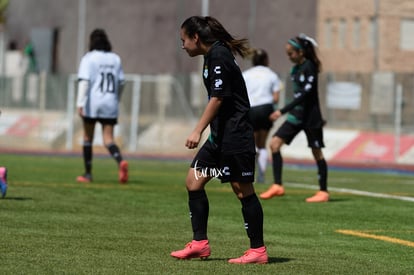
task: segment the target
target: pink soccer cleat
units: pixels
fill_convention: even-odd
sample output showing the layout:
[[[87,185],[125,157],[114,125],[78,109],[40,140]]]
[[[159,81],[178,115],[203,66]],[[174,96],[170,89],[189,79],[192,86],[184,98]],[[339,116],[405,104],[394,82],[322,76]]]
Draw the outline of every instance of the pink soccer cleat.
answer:
[[[265,245],[261,247],[257,248],[250,248],[250,249],[246,251],[244,255],[238,258],[230,259],[228,261],[229,263],[238,264],[264,264],[268,263],[268,257]]]
[[[184,249],[176,251],[171,252],[171,256],[178,259],[186,259],[199,258],[203,260],[208,258],[210,256],[211,252],[211,251],[208,240],[203,240],[199,241],[193,240],[187,244]]]
[[[119,169],[119,182],[122,183],[126,183],[128,180],[128,162],[124,160],[120,162]]]

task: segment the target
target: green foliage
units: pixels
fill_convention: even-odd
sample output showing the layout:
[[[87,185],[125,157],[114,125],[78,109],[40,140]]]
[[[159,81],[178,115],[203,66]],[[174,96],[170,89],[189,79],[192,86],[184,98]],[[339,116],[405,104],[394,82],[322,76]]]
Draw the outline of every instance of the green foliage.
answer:
[[[303,199],[313,194],[314,190],[296,187],[288,182],[316,185],[316,172],[312,170],[285,168],[286,196],[262,202],[265,215],[265,239],[271,262],[266,265],[232,265],[227,263],[227,258],[240,256],[248,247],[248,240],[243,227],[240,204],[233,194],[229,185],[213,181],[207,187],[210,203],[209,237],[213,255],[206,261],[195,259],[188,261],[175,260],[169,256],[170,251],[182,248],[192,237],[184,182],[189,162],[130,159],[130,182],[126,185],[118,185],[115,161],[109,158],[94,158],[94,183],[80,184],[75,182],[75,177],[83,171],[81,157],[2,155],[1,163],[9,168],[9,189],[6,198],[0,201],[0,274],[254,274],[413,274],[414,247],[375,239],[339,234],[336,230],[343,229],[396,238],[414,243],[413,202],[360,196],[347,193],[331,192],[332,202],[319,204],[306,204]],[[409,176],[355,172],[330,171],[329,187],[354,189],[414,197],[413,177]],[[257,192],[263,192],[269,185],[256,184]],[[270,168],[267,177],[271,178]]]
[[[0,24],[4,24],[6,21],[6,11],[9,4],[9,0],[0,0]]]

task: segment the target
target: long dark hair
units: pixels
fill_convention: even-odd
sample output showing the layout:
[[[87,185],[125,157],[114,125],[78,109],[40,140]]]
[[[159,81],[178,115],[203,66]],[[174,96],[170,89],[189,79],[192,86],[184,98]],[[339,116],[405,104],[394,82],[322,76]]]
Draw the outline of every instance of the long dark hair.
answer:
[[[109,52],[113,49],[106,33],[103,29],[94,29],[90,35],[89,47],[89,51],[95,50],[106,51],[104,52]]]
[[[192,38],[196,35],[197,33],[202,43],[210,45],[218,40],[226,44],[229,48],[234,54],[238,54],[244,58],[250,54],[251,50],[248,44],[248,40],[244,38],[240,39],[236,39],[230,34],[227,31],[218,20],[210,16],[202,17],[204,16],[192,16],[187,19],[182,23],[181,28],[184,29],[187,35]]]
[[[269,65],[269,61],[267,52],[265,50],[261,49],[255,49],[253,54],[252,61],[252,65],[255,66],[259,66],[259,65],[263,66],[267,66]]]
[[[303,34],[300,35],[294,38],[288,40],[288,43],[294,47],[297,51],[302,50],[305,58],[311,60],[316,66],[319,73],[322,69],[322,65],[320,60],[317,55],[315,47],[316,41],[309,37]]]

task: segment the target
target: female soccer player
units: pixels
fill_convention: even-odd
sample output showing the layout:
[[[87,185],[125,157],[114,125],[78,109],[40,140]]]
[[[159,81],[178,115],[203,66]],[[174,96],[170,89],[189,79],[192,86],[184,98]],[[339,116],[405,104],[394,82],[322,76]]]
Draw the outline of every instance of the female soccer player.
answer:
[[[257,151],[258,174],[256,182],[263,183],[268,159],[268,153],[266,147],[266,143],[268,135],[273,123],[269,118],[270,114],[274,111],[274,104],[278,102],[280,90],[281,90],[281,82],[277,74],[269,68],[269,60],[267,52],[261,48],[254,51],[252,62],[253,67],[243,72],[243,76],[245,81],[251,107],[249,113],[249,117],[254,129],[255,142]]]
[[[321,69],[321,63],[315,51],[316,44],[315,40],[303,34],[287,41],[286,48],[286,52],[290,60],[295,64],[291,71],[291,80],[293,81],[294,93],[294,100],[281,109],[275,111],[270,115],[271,120],[276,120],[283,114],[288,113],[286,121],[281,125],[272,138],[270,146],[272,152],[273,162],[274,184],[265,192],[259,196],[263,199],[269,199],[275,196],[280,196],[284,195],[284,188],[282,184],[282,168],[283,162],[280,150],[283,144],[290,144],[293,139],[299,132],[303,130],[307,136],[308,145],[311,149],[318,168],[318,177],[320,189],[314,196],[306,199],[307,202],[325,202],[329,200],[329,194],[327,190],[327,164],[321,149],[324,147],[323,136],[323,131],[324,121],[322,117],[319,103],[318,90],[318,75]]]
[[[233,55],[238,54],[244,58],[249,50],[246,39],[236,39],[226,31],[219,21],[212,17],[193,16],[185,20],[181,26],[181,32],[182,48],[192,57],[199,55],[204,55],[203,77],[209,100],[207,105],[193,132],[188,137],[185,144],[190,150],[196,148],[199,144],[201,136],[206,127],[210,125],[210,136],[197,153],[187,174],[186,182],[193,235],[193,239],[184,249],[172,252],[171,256],[179,259],[206,258],[210,255],[210,248],[207,236],[207,224],[209,212],[209,203],[205,190],[205,186],[213,176],[219,177],[223,183],[229,181],[234,192],[241,202],[242,208],[242,213],[250,243],[250,247],[243,256],[229,260],[229,263],[243,264],[254,263],[268,263],[268,258],[263,239],[263,213],[261,204],[257,197],[253,186],[255,162],[255,150],[253,129],[248,119],[249,101],[243,77]]]
[[[89,52],[84,55],[80,63],[78,74],[78,95],[77,102],[78,114],[82,117],[84,130],[83,153],[85,172],[83,175],[76,177],[78,182],[92,182],[92,148],[94,136],[95,125],[98,121],[102,125],[103,139],[104,144],[118,164],[118,174],[120,183],[126,183],[128,179],[128,165],[127,161],[123,160],[119,147],[115,144],[114,137],[114,127],[117,123],[119,109],[119,105],[124,79],[124,75],[120,57],[111,51],[112,49],[111,44],[104,30],[100,29],[95,29],[90,35]]]

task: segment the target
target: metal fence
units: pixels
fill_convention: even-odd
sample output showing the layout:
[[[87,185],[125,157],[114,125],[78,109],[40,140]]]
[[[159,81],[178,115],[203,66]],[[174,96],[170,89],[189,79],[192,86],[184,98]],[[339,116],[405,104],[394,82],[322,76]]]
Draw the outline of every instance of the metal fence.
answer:
[[[127,75],[127,81],[121,103],[119,123],[115,131],[117,141],[125,151],[146,153],[167,154],[178,152],[183,153],[185,139],[200,115],[207,101],[206,95],[199,74],[191,75]],[[75,75],[55,75],[37,74],[14,78],[0,78],[0,106],[2,113],[0,120],[0,147],[6,148],[79,151],[82,141],[81,121],[75,112],[76,80]],[[403,133],[412,133],[414,129],[414,74],[381,73],[369,74],[340,74],[324,73],[320,75],[319,88],[321,107],[329,128],[352,129],[379,132],[393,132],[397,135]],[[292,93],[289,82],[285,81],[286,85],[280,104],[289,99]],[[99,126],[95,135],[95,146],[103,145]]]

